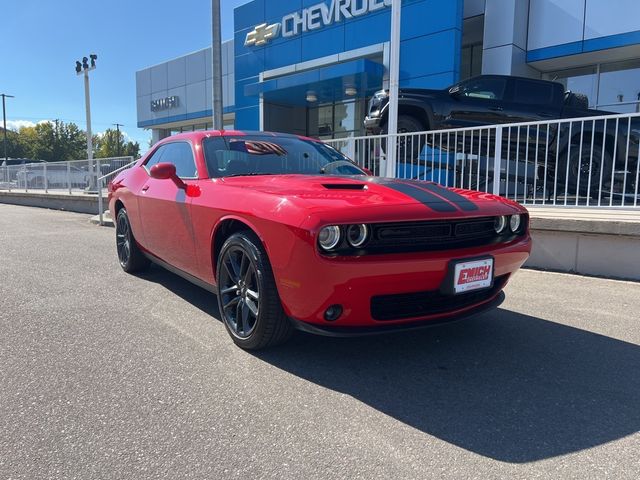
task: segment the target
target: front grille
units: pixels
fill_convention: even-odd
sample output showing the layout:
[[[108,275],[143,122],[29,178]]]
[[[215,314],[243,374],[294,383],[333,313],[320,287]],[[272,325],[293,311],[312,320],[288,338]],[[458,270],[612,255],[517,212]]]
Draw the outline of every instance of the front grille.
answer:
[[[366,247],[367,253],[391,253],[400,252],[445,250],[457,248],[466,248],[491,244],[502,239],[495,233],[493,216],[472,219],[439,221],[408,222],[375,224],[371,224],[371,238]]]
[[[508,275],[495,278],[493,287],[489,289],[455,295],[445,295],[438,290],[401,294],[374,296],[371,300],[371,314],[374,319],[380,321],[387,321],[423,317],[450,312],[482,303],[494,297],[505,285],[508,279]]]

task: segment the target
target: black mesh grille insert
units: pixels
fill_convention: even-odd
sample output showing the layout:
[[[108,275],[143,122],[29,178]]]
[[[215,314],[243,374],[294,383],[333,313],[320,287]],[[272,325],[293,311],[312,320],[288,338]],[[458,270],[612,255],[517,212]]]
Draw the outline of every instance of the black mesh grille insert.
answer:
[[[494,279],[494,286],[490,289],[455,295],[446,295],[437,290],[402,294],[375,296],[371,298],[371,315],[375,320],[384,321],[423,317],[449,312],[479,304],[492,298],[506,285],[508,274]]]
[[[471,219],[439,221],[412,222],[371,224],[372,232],[371,239],[365,248],[372,253],[388,253],[410,251],[428,251],[458,248],[465,248],[490,244],[501,239],[494,229],[494,217],[484,217]]]

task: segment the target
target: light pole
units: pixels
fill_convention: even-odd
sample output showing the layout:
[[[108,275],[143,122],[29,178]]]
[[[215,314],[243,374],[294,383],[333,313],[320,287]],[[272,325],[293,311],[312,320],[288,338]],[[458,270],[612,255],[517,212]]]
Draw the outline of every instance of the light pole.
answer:
[[[89,163],[89,169],[91,173],[93,170],[93,149],[91,123],[90,98],[89,71],[94,70],[96,66],[97,55],[92,54],[88,57],[83,57],[82,62],[76,60],[76,65],[75,69],[77,75],[84,75],[85,97],[86,118],[87,130],[87,155]],[[90,177],[90,183],[88,190],[90,191],[95,189],[95,180],[92,174]],[[96,179],[98,174],[96,169]]]
[[[399,79],[400,51],[401,0],[392,0],[391,9],[391,28],[390,51],[389,113],[388,116],[388,141],[387,150],[388,154],[385,176],[392,177],[396,177],[397,151],[397,144],[398,140],[397,135],[398,103]]]
[[[221,26],[220,0],[212,0],[212,111],[213,130],[222,130],[224,126],[223,121],[223,102],[222,69],[222,57]]]
[[[8,164],[7,141],[7,136],[6,117],[6,113],[5,98],[15,98],[14,96],[2,93],[0,96],[2,96],[3,119],[4,144],[4,165],[7,166]]]
[[[121,153],[120,131],[119,129],[121,126],[125,126],[122,124],[116,123],[112,124],[116,127],[117,137],[117,156],[120,157]]]

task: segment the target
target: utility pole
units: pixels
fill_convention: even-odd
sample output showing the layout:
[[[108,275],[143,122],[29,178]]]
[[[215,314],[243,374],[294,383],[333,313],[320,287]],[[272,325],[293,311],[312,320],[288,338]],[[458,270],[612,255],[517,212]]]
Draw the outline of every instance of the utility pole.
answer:
[[[2,97],[3,119],[4,144],[4,165],[7,166],[8,164],[7,140],[6,114],[5,98],[15,98],[14,96],[2,93],[0,96]]]
[[[400,55],[400,37],[401,15],[401,0],[392,0],[391,11],[391,28],[390,51],[390,84],[389,99],[387,159],[385,177],[396,177],[397,153],[397,145],[398,141],[397,134],[398,106],[399,77]]]
[[[117,135],[117,156],[120,157],[121,155],[121,147],[120,136],[120,132],[119,128],[122,126],[125,126],[122,124],[116,123],[112,124],[116,127]]]
[[[87,133],[87,155],[89,162],[89,168],[90,172],[93,172],[93,149],[92,138],[91,121],[90,98],[89,71],[94,70],[96,66],[97,55],[91,54],[88,58],[83,56],[82,63],[76,60],[76,71],[77,75],[84,75],[85,99]],[[96,178],[92,175],[90,175],[90,184],[88,188],[91,191],[95,189],[95,181],[98,175],[97,169],[95,173]],[[89,57],[92,63],[89,66]]]
[[[222,55],[221,24],[220,0],[212,0],[212,111],[213,130],[222,130],[224,126],[223,119],[223,95],[222,72]]]

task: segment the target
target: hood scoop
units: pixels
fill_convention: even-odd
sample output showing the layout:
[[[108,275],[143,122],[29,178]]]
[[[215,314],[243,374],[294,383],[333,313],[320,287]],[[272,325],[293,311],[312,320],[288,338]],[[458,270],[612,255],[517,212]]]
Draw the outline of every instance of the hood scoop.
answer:
[[[368,189],[366,184],[350,183],[328,183],[326,184],[322,184],[323,187],[330,190],[356,190],[360,191]]]

